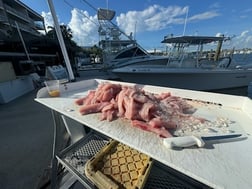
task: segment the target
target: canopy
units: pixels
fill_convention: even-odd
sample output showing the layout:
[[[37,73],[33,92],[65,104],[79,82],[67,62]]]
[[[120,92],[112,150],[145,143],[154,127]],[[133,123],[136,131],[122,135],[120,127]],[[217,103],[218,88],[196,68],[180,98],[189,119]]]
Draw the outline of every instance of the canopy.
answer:
[[[188,43],[193,45],[204,44],[210,43],[216,41],[222,41],[224,40],[224,36],[219,37],[207,36],[182,36],[174,37],[170,36],[172,37],[165,36],[163,41],[160,43]]]
[[[107,9],[103,9],[99,8],[98,11],[97,16],[98,14],[98,20],[107,20],[111,21],[114,17],[115,15],[115,11]]]

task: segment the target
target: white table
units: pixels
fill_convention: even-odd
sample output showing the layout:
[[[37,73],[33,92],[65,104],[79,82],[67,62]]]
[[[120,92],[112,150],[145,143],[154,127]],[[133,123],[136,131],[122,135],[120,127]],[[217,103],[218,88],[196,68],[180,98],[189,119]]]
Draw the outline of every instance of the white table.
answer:
[[[162,139],[156,135],[130,126],[129,121],[120,119],[111,122],[99,120],[99,114],[80,115],[74,104],[75,99],[87,94],[88,90],[94,88],[98,82],[102,82],[102,80],[88,80],[79,82],[67,84],[67,86],[61,86],[61,96],[56,98],[50,98],[44,88],[39,91],[35,100],[53,110],[54,120],[57,125],[56,113],[62,114],[87,126],[105,135],[132,147],[150,156],[156,160],[209,186],[215,188],[244,188],[252,188],[252,181],[251,177],[252,173],[252,141],[251,137],[252,129],[252,102],[248,98],[228,95],[224,95],[184,90],[165,88],[161,87],[145,86],[145,89],[153,92],[172,91],[172,94],[188,98],[195,98],[207,101],[210,100],[217,103],[222,103],[221,109],[241,126],[247,138],[243,138],[231,141],[222,142],[216,141],[205,146],[205,148],[189,148],[181,150],[177,150],[167,149],[162,143]]]

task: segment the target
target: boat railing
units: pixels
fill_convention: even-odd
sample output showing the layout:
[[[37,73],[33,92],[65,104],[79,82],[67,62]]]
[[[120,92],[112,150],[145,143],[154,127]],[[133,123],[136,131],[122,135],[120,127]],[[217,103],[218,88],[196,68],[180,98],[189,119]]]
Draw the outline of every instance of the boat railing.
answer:
[[[179,51],[174,52],[171,52],[168,56],[167,66],[171,66],[180,67],[183,65],[184,61],[188,59],[192,60],[193,58],[190,54],[190,53],[183,51]]]
[[[207,68],[229,68],[230,65],[232,61],[232,58],[228,56],[224,57],[220,57],[216,62],[213,58],[211,58],[206,57],[198,59],[198,67]]]
[[[219,62],[217,66],[219,68],[229,68],[230,65],[232,61],[232,58],[228,56],[226,57],[221,57],[219,60]]]

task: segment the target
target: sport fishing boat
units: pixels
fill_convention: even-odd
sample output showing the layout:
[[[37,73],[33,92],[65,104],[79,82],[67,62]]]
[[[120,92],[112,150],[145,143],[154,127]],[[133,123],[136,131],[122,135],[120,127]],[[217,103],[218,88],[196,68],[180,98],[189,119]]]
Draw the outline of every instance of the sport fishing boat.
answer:
[[[109,70],[129,65],[153,65],[151,64],[160,65],[166,65],[168,60],[168,56],[155,56],[148,53],[145,49],[140,46],[134,38],[132,33],[128,35],[122,31],[119,27],[112,22],[116,11],[105,9],[98,9],[97,16],[98,14],[99,27],[98,31],[100,39],[99,43],[99,47],[103,50],[103,58],[102,56],[104,66]]]

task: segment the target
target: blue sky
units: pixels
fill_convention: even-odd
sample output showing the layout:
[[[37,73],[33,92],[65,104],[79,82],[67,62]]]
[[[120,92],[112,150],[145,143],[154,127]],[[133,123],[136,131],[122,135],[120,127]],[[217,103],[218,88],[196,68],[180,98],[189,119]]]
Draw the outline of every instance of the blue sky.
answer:
[[[230,37],[235,36],[226,46],[228,48],[252,48],[252,1],[248,0],[236,1],[238,0],[220,1],[206,0],[202,1],[196,0],[140,0],[127,0],[123,1],[117,0],[89,0],[88,2],[95,8],[108,8],[117,11],[113,22],[116,24],[127,34],[136,30],[135,36],[138,42],[145,48],[149,50],[154,48],[159,49],[164,48],[164,44],[160,43],[165,35],[173,34],[176,35],[206,35],[217,36],[215,35],[223,34]],[[99,40],[98,36],[97,27],[94,23],[98,23],[95,10],[85,3],[86,0],[53,0],[54,6],[60,23],[67,24],[72,30],[74,35],[74,39],[79,45],[88,46],[96,44]],[[46,0],[20,0],[24,3],[45,17],[46,25],[53,25],[48,5]],[[187,23],[185,28],[184,23],[187,14]]]

